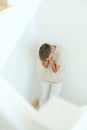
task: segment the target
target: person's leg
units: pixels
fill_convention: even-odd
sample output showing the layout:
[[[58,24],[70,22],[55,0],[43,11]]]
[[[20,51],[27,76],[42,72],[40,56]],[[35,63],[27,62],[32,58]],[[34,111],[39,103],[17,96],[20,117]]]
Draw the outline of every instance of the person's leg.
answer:
[[[48,100],[49,96],[50,87],[50,83],[42,82],[41,85],[41,91],[40,102],[40,106],[41,106]]]
[[[60,96],[62,90],[63,84],[62,80],[61,82],[60,82],[56,84],[52,84],[52,86],[49,97],[56,96]]]

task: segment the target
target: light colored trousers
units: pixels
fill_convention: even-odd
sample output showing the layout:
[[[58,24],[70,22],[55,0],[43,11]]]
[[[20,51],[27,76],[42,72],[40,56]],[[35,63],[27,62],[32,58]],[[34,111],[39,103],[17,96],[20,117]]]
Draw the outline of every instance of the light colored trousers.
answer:
[[[59,96],[61,93],[63,85],[63,81],[62,81],[58,83],[52,83],[42,82],[41,85],[41,93],[40,102],[40,106],[42,106],[47,100],[53,96]]]

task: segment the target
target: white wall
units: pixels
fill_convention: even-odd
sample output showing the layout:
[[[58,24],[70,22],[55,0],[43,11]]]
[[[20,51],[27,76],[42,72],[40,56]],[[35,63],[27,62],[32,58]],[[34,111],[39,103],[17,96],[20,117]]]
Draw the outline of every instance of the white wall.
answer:
[[[42,4],[38,10],[36,15],[37,39],[37,43],[40,44],[45,43],[43,42],[55,43],[53,44],[58,43],[62,44],[64,50],[65,56],[65,72],[64,87],[62,95],[64,98],[74,103],[81,105],[87,104],[87,59],[86,61],[87,53],[87,1],[79,0],[55,0],[44,0]]]
[[[10,54],[11,54],[15,47],[17,43],[24,31],[24,30],[27,26],[29,22],[33,16],[36,11],[42,0],[21,0],[23,1],[19,0],[8,0],[8,5],[11,5],[8,8],[3,11],[0,12],[0,37],[1,35],[0,40],[0,69],[4,68],[3,67],[3,66],[8,58]]]
[[[36,44],[35,46],[36,41],[35,36],[35,20],[34,16],[30,23],[27,27],[18,43],[17,44],[13,52],[9,57],[5,65],[1,71],[1,73],[12,85],[13,86],[27,99],[30,101],[35,100],[33,99],[39,96],[38,83],[36,74],[37,68],[35,61],[35,59],[36,55],[35,57],[36,52],[34,51],[36,50],[35,48]]]

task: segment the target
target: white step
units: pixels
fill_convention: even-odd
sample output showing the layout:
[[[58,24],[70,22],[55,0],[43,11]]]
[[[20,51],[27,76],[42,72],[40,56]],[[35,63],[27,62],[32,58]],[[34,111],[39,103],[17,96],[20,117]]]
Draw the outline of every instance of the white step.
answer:
[[[28,122],[33,116],[36,112],[32,107],[14,88],[10,85],[1,77],[0,78],[0,115],[4,116],[2,117],[7,117],[7,121],[11,121],[16,127],[16,128],[20,128],[23,127],[23,129],[27,130],[27,127],[29,127],[29,122]]]
[[[81,108],[75,105],[70,103],[63,99],[55,97],[53,97],[47,104],[40,109],[38,115],[36,116],[37,122],[50,129],[51,130],[72,130],[70,129],[75,130],[72,128],[76,128],[78,126],[76,126],[79,122],[79,121],[81,118],[83,114],[83,111],[80,109]],[[84,130],[86,129],[82,129],[80,130]],[[81,127],[84,128],[84,126]],[[79,129],[74,129],[77,130]]]
[[[9,83],[0,76],[0,130],[48,130],[36,121],[38,119],[35,119],[35,114],[36,116],[38,112],[22,97]]]
[[[60,98],[54,97],[38,111],[35,110],[20,94],[5,80],[0,75],[0,130],[20,130],[30,130],[28,129],[37,130],[75,130],[86,130],[87,128],[87,110],[79,109],[81,108],[77,106],[68,102],[65,100]],[[8,129],[7,128],[8,125]],[[1,129],[2,128],[4,129]]]

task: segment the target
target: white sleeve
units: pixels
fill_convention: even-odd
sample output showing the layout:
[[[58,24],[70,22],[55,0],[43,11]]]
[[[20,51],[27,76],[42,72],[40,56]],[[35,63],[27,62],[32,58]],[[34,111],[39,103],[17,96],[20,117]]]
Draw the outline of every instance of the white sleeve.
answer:
[[[58,54],[55,56],[55,60],[54,60],[56,64],[61,65],[65,64],[64,63],[64,53],[60,50]]]

